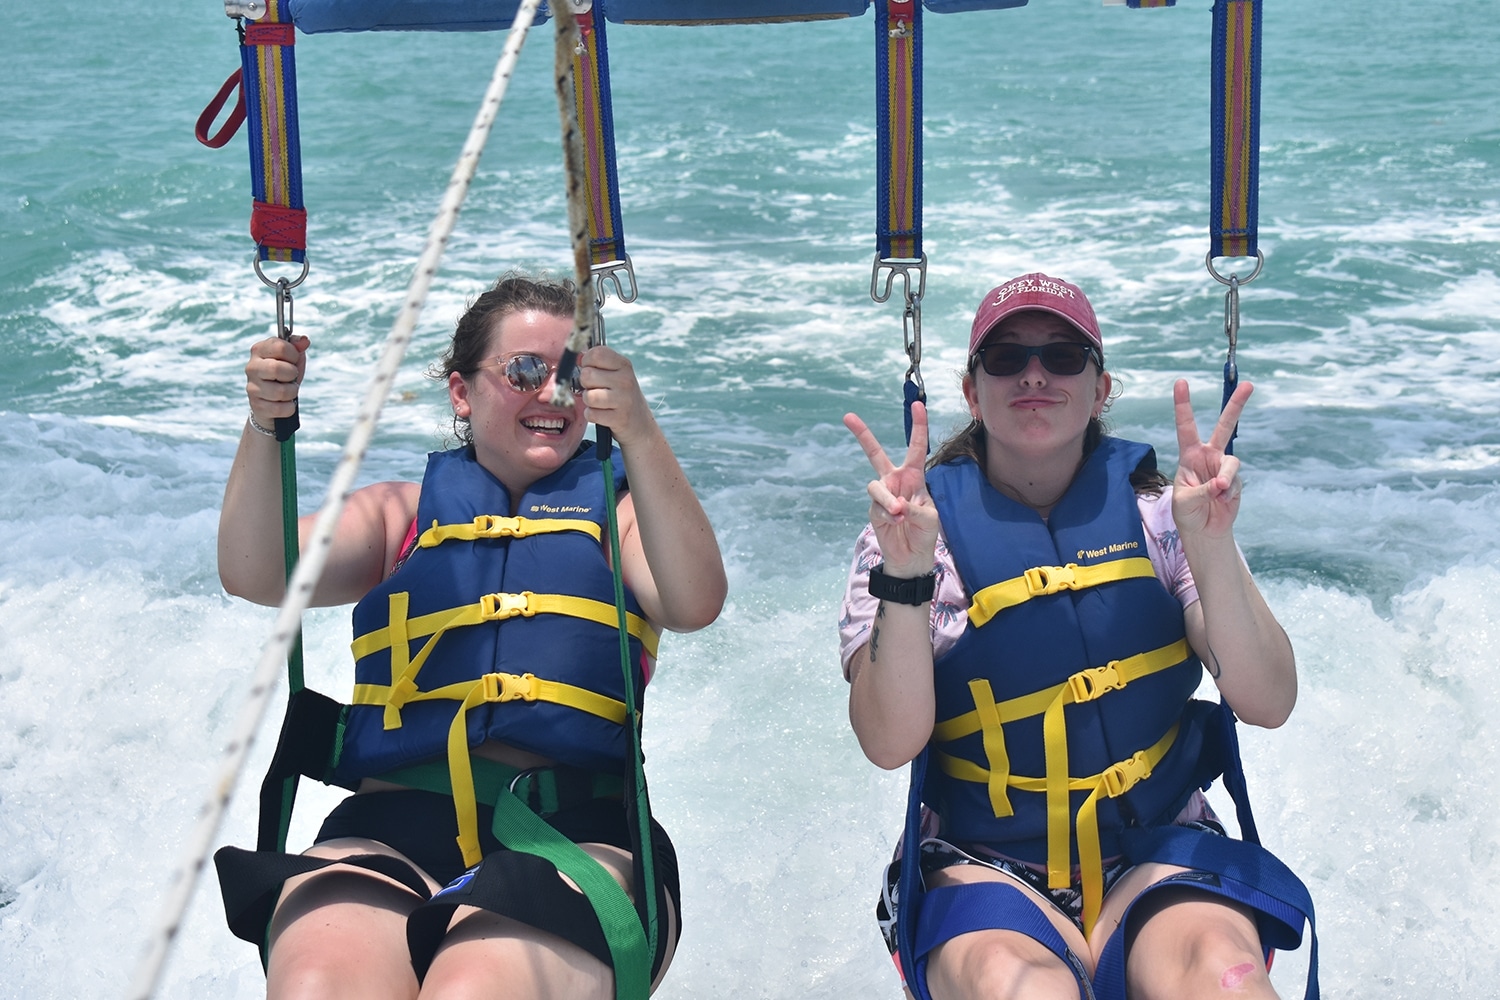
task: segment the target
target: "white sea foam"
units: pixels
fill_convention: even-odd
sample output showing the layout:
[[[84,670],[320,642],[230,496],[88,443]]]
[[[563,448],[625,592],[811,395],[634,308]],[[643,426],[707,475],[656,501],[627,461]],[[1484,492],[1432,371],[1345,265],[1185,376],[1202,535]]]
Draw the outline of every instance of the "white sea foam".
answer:
[[[1496,100],[1482,57],[1494,49],[1494,22],[1470,19],[1461,38],[1435,19],[1399,22],[1405,41],[1363,69],[1324,59],[1400,14],[1290,5],[1268,24],[1261,215],[1266,274],[1243,291],[1240,366],[1258,390],[1240,428],[1248,491],[1237,536],[1299,650],[1300,707],[1282,731],[1242,731],[1264,839],[1307,878],[1321,917],[1324,996],[1486,997],[1500,967],[1487,887],[1496,881],[1494,690],[1484,681],[1500,640],[1500,446],[1496,442],[1500,224],[1492,137],[1473,126]],[[184,151],[180,99],[214,87],[234,61],[231,26],[216,16],[163,23],[185,75],[154,74],[144,38],[72,31],[93,14],[78,0],[25,9],[4,60],[14,143],[1,146],[7,284],[0,292],[1,405],[0,727],[0,999],[118,993],[207,787],[271,614],[223,596],[212,561],[222,483],[245,415],[242,368],[248,343],[272,332],[272,298],[249,269],[243,154]],[[698,31],[611,28],[623,211],[642,298],[605,306],[612,342],[629,353],[721,536],[733,587],[722,621],[700,635],[668,637],[645,728],[654,795],[682,855],[687,937],[659,997],[899,996],[870,915],[878,875],[898,827],[904,779],[865,764],[848,730],[833,625],[849,545],[866,507],[867,465],[838,418],[859,411],[893,450],[899,443],[900,307],[868,301],[875,172],[867,22]],[[1121,433],[1154,442],[1172,466],[1171,381],[1188,374],[1205,425],[1223,358],[1223,289],[1203,273],[1207,159],[1198,40],[1208,3],[1165,17],[1039,4],[1003,14],[929,18],[926,112],[924,363],[935,430],[963,416],[955,381],[977,297],[1002,276],[1040,268],[1084,284],[1105,323],[1110,362],[1127,388],[1111,412]],[[485,38],[321,36],[298,45],[313,263],[294,316],[313,343],[298,452],[305,509],[317,500],[394,314],[495,47]],[[443,390],[423,377],[467,300],[509,265],[565,267],[568,253],[548,46],[529,47],[366,466],[365,479],[414,478],[447,424]],[[262,997],[255,949],[229,937],[211,874],[198,889],[160,996]],[[347,611],[318,611],[307,622],[308,683],[337,696],[348,686]],[[249,845],[270,731],[259,741],[219,842]],[[336,793],[305,784],[290,840],[305,846]],[[1298,996],[1305,951],[1280,957],[1274,975],[1284,996]],[[102,71],[138,102],[127,116],[96,100]],[[370,73],[416,59],[422,75]]]

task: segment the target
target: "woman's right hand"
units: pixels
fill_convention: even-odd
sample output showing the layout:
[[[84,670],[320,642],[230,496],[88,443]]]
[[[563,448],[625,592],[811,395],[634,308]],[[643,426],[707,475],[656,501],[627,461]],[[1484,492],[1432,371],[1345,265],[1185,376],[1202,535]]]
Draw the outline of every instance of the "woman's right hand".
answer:
[[[258,342],[251,347],[251,356],[245,367],[247,382],[246,390],[251,412],[262,426],[270,427],[275,419],[293,416],[297,410],[297,400],[306,365],[306,351],[310,342],[306,336],[293,334],[288,340],[273,337]]]
[[[885,561],[885,572],[891,576],[906,578],[924,575],[933,570],[940,521],[925,484],[928,425],[924,403],[912,405],[912,431],[906,454],[900,467],[893,464],[868,426],[854,413],[845,414],[844,422],[862,447],[877,477],[868,484],[867,491],[871,497],[870,520]]]

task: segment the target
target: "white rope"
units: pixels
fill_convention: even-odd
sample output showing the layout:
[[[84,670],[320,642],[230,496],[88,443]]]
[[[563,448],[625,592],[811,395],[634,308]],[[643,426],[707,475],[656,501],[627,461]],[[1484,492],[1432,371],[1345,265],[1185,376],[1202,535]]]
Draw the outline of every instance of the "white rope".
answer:
[[[540,0],[523,0],[516,14],[500,58],[455,168],[411,279],[403,308],[396,318],[317,517],[308,549],[303,553],[290,580],[269,640],[265,645],[209,796],[200,808],[197,822],[182,861],[173,875],[166,902],[148,941],[127,994],[128,1000],[147,1000],[153,995],[209,851],[263,718],[270,694],[274,690],[326,562],[336,526],[419,317],[447,241],[452,232]]]
[[[567,342],[550,401],[553,406],[570,407],[574,401],[570,378],[578,357],[589,347],[596,323],[597,308],[589,247],[588,209],[585,202],[587,179],[582,132],[578,122],[574,74],[574,54],[582,50],[580,31],[571,4],[556,3],[553,13],[555,24],[554,72],[563,148],[570,243],[573,253],[576,291],[573,329]]]

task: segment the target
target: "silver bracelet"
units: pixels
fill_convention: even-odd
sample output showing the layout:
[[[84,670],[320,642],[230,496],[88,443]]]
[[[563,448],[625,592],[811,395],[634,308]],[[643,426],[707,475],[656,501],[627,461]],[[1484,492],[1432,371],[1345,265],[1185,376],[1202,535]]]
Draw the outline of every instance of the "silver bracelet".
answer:
[[[276,432],[261,425],[256,419],[252,410],[249,416],[249,425],[255,431],[263,435],[274,438],[276,437]]]

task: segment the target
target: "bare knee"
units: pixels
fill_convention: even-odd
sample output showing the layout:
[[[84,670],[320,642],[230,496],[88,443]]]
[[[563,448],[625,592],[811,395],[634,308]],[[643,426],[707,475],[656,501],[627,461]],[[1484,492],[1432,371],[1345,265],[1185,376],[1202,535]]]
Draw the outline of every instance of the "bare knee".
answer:
[[[577,944],[506,917],[483,911],[472,911],[457,918],[435,956],[422,985],[422,1000],[489,1000],[500,992],[509,997],[524,997],[535,1000],[610,1000],[614,994],[612,970]]]
[[[1079,991],[1073,973],[1047,948],[1030,938],[1011,931],[982,931],[958,936],[935,949],[928,965],[928,987],[933,996],[942,1000],[968,1000],[972,998],[988,1000],[1039,1000],[1043,998],[1077,998]]]
[[[340,998],[415,998],[418,985],[406,952],[405,915],[421,900],[408,891],[360,873],[332,870],[301,881],[296,887],[285,893],[274,915],[270,931],[270,958],[267,971],[267,991],[269,1000],[336,1000]]]
[[[1212,990],[1215,986],[1223,993],[1232,996],[1275,996],[1258,941],[1247,941],[1242,933],[1221,928],[1214,928],[1204,932],[1188,949],[1188,981],[1199,985],[1197,989]],[[1201,996],[1214,994],[1196,993]]]
[[[1276,998],[1267,972],[1255,924],[1249,912],[1239,905],[1188,897],[1162,908],[1141,926],[1130,948],[1126,971],[1131,995],[1136,1000],[1172,1000],[1210,996]]]
[[[416,997],[418,986],[414,972],[402,951],[399,961],[367,961],[371,957],[357,949],[340,949],[339,943],[325,937],[316,943],[289,940],[273,951],[267,971],[267,1000],[337,1000],[343,998],[406,1000]]]

